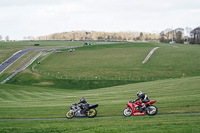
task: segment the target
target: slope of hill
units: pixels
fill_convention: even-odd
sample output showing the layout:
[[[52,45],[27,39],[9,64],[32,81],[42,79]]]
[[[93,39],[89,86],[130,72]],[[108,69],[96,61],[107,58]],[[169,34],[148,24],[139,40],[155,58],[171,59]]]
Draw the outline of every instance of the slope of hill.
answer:
[[[35,71],[33,72],[29,71],[25,71],[14,78],[8,83],[23,85],[45,86],[57,88],[74,89],[92,89],[127,84],[131,83],[144,82],[155,80],[167,79],[176,78],[196,76],[200,76],[200,62],[198,61],[200,54],[199,52],[200,48],[198,45],[183,45],[177,44],[171,45],[167,44],[145,43],[124,43],[120,44],[116,44],[96,45],[77,48],[69,54],[66,50],[62,50],[62,53],[53,53],[46,58],[42,57],[37,61],[41,61],[41,64],[34,67]],[[147,55],[156,46],[161,47],[157,50],[156,50],[149,60],[144,64],[141,63]],[[42,61],[40,60],[45,59]]]

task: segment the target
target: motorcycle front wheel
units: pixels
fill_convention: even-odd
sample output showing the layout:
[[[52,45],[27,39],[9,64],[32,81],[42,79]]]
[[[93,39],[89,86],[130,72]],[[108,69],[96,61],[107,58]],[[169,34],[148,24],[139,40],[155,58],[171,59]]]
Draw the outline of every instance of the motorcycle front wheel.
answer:
[[[123,112],[123,115],[127,117],[131,116],[132,114],[132,109],[128,108],[125,108]]]
[[[70,110],[70,112],[69,110],[66,114],[66,118],[69,119],[73,118],[74,116],[74,112]]]
[[[150,116],[153,116],[157,114],[158,110],[156,106],[150,105],[152,106],[148,106],[146,109],[146,113]]]
[[[92,118],[96,116],[97,114],[97,110],[95,109],[90,109],[87,113],[88,118]]]

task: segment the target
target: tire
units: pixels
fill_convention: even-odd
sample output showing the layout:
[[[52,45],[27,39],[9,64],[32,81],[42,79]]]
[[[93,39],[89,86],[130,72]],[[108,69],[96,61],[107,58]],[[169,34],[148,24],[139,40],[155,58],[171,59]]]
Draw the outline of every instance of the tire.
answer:
[[[123,112],[123,115],[126,117],[130,117],[132,114],[132,109],[128,108],[125,108]]]
[[[148,106],[146,110],[146,114],[150,115],[148,116],[153,116],[157,114],[158,110],[156,106],[150,105],[152,106]]]
[[[97,110],[95,109],[89,109],[91,110],[87,111],[87,117],[90,118],[94,118],[97,114]]]
[[[69,119],[73,118],[74,116],[74,112],[72,112],[71,110],[66,113],[66,118]]]

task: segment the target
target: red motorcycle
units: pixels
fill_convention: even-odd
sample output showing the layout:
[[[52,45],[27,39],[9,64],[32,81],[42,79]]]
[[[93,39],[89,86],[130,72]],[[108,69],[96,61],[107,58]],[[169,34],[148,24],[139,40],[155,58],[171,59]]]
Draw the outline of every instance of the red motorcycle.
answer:
[[[156,100],[154,100],[152,101],[146,102],[145,104],[146,108],[142,108],[142,104],[141,103],[143,102],[139,101],[133,102],[134,101],[129,101],[126,108],[124,109],[123,114],[123,115],[127,117],[128,116],[134,115],[133,116],[143,115],[148,114],[146,115],[152,116],[156,115],[158,111],[157,107],[152,105],[152,104],[156,102]]]

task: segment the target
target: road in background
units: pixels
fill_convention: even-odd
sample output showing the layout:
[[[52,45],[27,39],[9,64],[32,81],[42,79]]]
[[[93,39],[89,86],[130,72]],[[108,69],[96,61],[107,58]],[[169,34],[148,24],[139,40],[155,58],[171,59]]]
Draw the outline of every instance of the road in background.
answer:
[[[0,65],[0,74],[4,71],[17,60],[22,56],[27,53],[31,51],[40,50],[44,49],[42,48],[35,48],[33,49],[29,49],[21,50],[12,55],[12,56],[5,61],[1,64]]]

